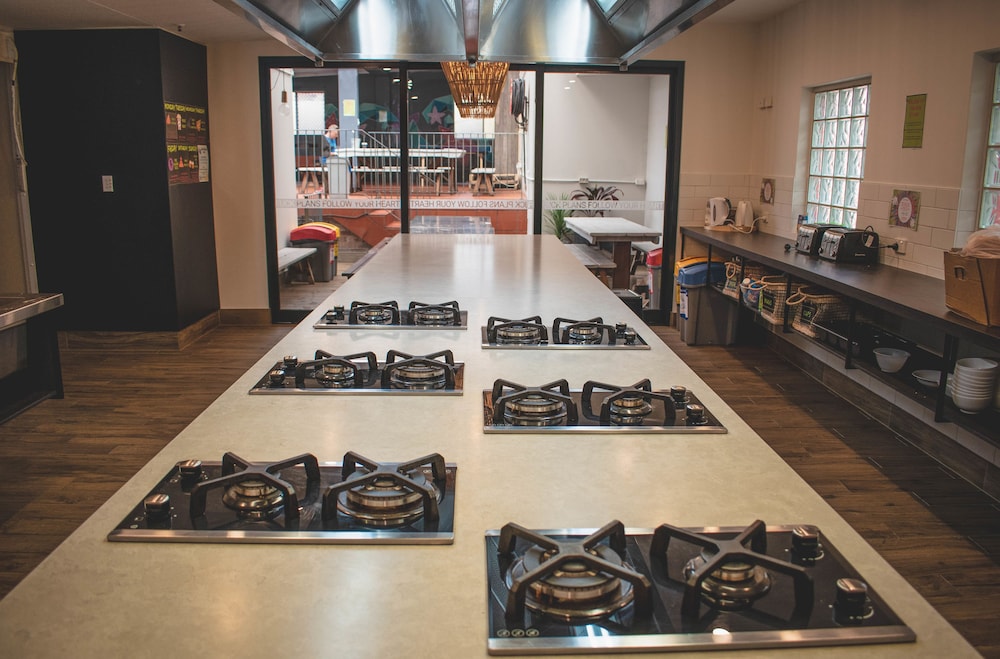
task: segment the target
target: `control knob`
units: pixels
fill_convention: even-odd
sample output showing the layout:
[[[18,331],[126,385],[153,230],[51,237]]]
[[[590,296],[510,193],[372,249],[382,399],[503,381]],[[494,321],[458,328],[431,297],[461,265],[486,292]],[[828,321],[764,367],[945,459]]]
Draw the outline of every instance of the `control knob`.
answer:
[[[868,587],[863,581],[851,578],[841,578],[836,581],[836,600],[834,606],[836,620],[842,624],[858,624],[864,619],[872,615],[873,611],[867,595]]]

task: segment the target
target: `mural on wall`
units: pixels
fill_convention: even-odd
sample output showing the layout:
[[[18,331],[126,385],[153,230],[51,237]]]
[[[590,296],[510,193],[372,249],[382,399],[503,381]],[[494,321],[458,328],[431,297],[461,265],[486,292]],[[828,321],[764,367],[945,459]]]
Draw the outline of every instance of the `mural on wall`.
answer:
[[[920,199],[920,192],[894,189],[893,193],[893,197],[890,203],[889,225],[917,230]]]
[[[165,130],[166,137],[168,178],[169,185],[202,183],[209,181],[208,128],[207,112],[205,108],[172,102],[164,102]]]

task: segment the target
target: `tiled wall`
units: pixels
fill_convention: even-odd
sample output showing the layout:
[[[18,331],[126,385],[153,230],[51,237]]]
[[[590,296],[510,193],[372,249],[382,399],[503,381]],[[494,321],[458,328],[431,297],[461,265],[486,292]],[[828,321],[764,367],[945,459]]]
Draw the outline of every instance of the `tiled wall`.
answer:
[[[866,181],[862,182],[858,227],[872,226],[879,235],[881,244],[892,244],[895,237],[908,241],[906,253],[901,255],[889,249],[882,250],[883,264],[943,279],[943,252],[965,243],[974,225],[974,209],[959,209],[959,188],[935,188],[919,187],[902,183]],[[766,216],[768,221],[758,224],[758,230],[790,238],[795,238],[797,217],[806,210],[803,194],[794,194],[792,177],[775,177],[775,197],[773,206],[762,204],[760,200],[761,182],[765,175],[681,173],[678,219],[681,226],[702,226],[707,198],[718,196],[728,197],[733,205],[744,198],[752,201],[756,216]],[[889,227],[889,209],[894,190],[919,191],[920,197],[916,229]]]

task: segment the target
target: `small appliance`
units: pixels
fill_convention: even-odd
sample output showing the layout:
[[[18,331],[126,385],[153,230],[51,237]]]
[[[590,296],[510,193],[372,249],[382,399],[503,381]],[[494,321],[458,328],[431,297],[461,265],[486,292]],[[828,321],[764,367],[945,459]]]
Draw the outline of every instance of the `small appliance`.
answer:
[[[818,253],[821,258],[839,263],[878,264],[879,236],[870,226],[862,230],[839,227],[828,229],[823,235]]]
[[[732,209],[729,199],[722,197],[714,197],[707,200],[705,219],[705,226],[712,227],[723,226],[728,219]]]
[[[796,251],[802,253],[814,256],[818,254],[823,234],[829,229],[838,227],[841,225],[834,224],[812,223],[799,224],[796,245]]]
[[[754,212],[752,204],[749,200],[740,200],[737,205],[734,221],[735,227],[753,227],[754,223]]]

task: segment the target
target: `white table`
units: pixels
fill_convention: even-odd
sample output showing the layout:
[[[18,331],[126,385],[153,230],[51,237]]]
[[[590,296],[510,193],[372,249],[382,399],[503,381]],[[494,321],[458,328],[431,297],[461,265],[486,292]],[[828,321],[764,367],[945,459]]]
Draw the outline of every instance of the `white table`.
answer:
[[[662,233],[622,217],[604,217],[600,216],[588,217],[571,216],[566,218],[566,224],[570,229],[593,245],[607,243],[611,245],[612,257],[616,264],[612,288],[619,289],[629,289],[630,280],[631,246],[632,242],[641,242],[650,241],[658,244]]]
[[[411,148],[408,152],[410,161],[416,163],[410,170],[421,170],[417,172],[426,177],[432,171],[439,173],[447,179],[449,193],[457,192],[455,173],[455,163],[466,156],[466,150],[458,148]],[[357,160],[355,170],[360,173],[369,172],[378,172],[386,174],[398,174],[400,170],[399,161],[402,149],[383,147],[344,147],[338,149],[333,155],[339,158]],[[447,162],[448,164],[437,164]]]

